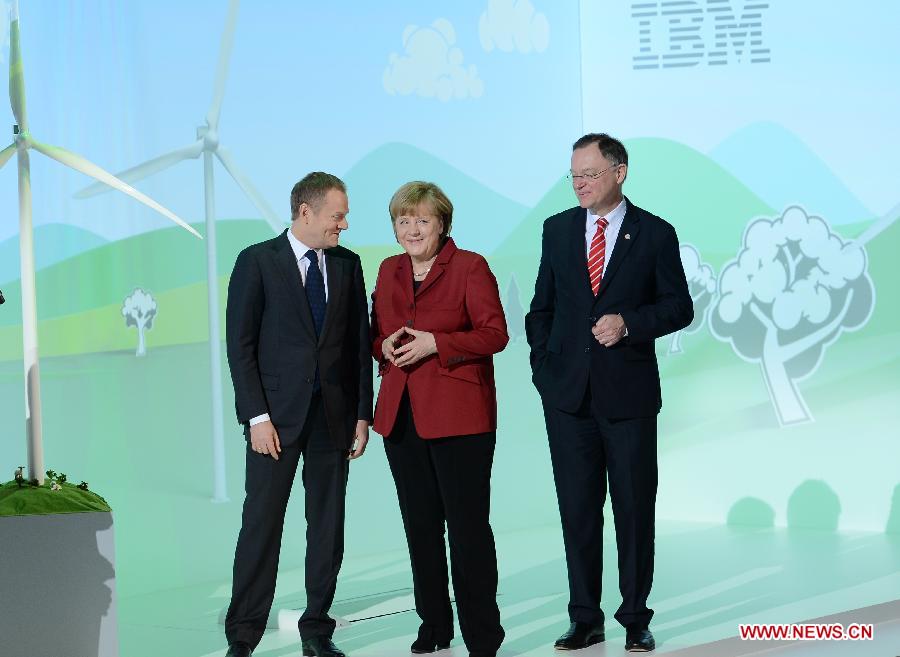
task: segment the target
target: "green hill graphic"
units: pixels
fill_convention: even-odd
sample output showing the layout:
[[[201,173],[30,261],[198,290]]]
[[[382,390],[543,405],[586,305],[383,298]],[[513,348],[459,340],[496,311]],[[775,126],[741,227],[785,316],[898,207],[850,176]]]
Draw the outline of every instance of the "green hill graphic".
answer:
[[[454,217],[453,234],[460,247],[490,252],[527,211],[527,208],[495,192],[468,175],[434,156],[407,144],[390,143],[373,150],[348,171],[345,176],[350,200],[350,228],[346,237],[348,241],[357,244],[384,244],[394,241],[387,205],[392,195],[402,184],[414,180],[430,181],[439,185],[454,204]],[[485,230],[486,223],[490,225],[490,230]]]
[[[37,269],[42,269],[83,252],[107,243],[106,239],[92,232],[79,227],[60,223],[52,223],[34,227],[35,255],[35,264]],[[0,283],[17,280],[20,276],[19,240],[18,234],[0,243]]]
[[[135,337],[120,315],[122,301],[136,286],[149,290],[157,300],[161,312],[148,339],[150,347],[206,341],[207,337],[205,242],[189,239],[178,228],[164,228],[92,248],[42,269],[37,275],[41,352],[44,356],[134,349]],[[745,224],[755,216],[776,214],[735,178],[704,155],[675,142],[657,139],[637,139],[628,143],[631,167],[625,191],[634,202],[674,223],[682,241],[692,243],[717,270],[738,252]],[[555,183],[488,257],[504,295],[512,275],[516,276],[526,310],[538,264],[543,219],[575,204],[570,183],[564,178]],[[389,160],[427,160],[432,157],[405,145],[391,144],[373,152],[347,175],[352,184],[351,197],[372,203],[386,186],[393,192],[392,178],[410,178],[403,173],[380,171],[377,163]],[[273,237],[271,229],[261,220],[230,220],[217,223],[218,267],[223,307],[230,273],[237,254],[247,245]],[[21,358],[21,318],[17,309],[20,292],[18,280],[2,287],[9,301],[0,317],[0,361]],[[362,256],[368,290],[373,287],[378,266],[384,258],[400,251],[391,236],[387,218],[377,231],[382,243],[355,247],[354,242],[364,243],[359,234],[348,233],[345,242]],[[868,245],[871,275],[877,284],[891,279],[894,255],[900,247],[900,227],[893,225]],[[900,314],[882,300],[865,330],[841,338],[854,341],[864,335],[897,331]],[[461,173],[456,183],[441,182],[452,196],[451,184],[468,185],[482,204],[495,203],[495,213],[516,213],[517,205],[483,188]],[[670,366],[689,369],[702,364],[691,362],[710,348],[721,358],[721,349],[709,346],[686,355]],[[419,175],[453,170],[437,160],[432,169],[418,168]],[[456,208],[475,207],[478,203],[458,192]],[[705,329],[687,339],[689,343],[710,340]],[[866,224],[841,227],[846,235],[857,235]],[[358,202],[352,207],[358,226],[361,221]],[[437,175],[421,175],[417,177],[437,179]]]
[[[662,217],[674,225],[682,242],[689,242],[699,249],[704,259],[718,268],[738,250],[745,224],[755,216],[775,214],[773,210],[726,170],[698,151],[673,141],[653,138],[643,138],[625,142],[629,152],[629,173],[623,190],[632,202]],[[504,283],[514,271],[523,288],[530,287],[536,276],[543,220],[548,216],[575,205],[575,198],[568,180],[562,177],[548,192],[492,254],[491,263],[496,266],[498,277]]]
[[[206,280],[206,242],[187,236],[180,228],[174,227],[147,232],[91,249],[37,272],[38,310],[39,320],[58,317],[121,302],[136,286],[156,293]],[[218,270],[220,275],[229,274],[238,252],[247,245],[274,236],[271,230],[263,220],[222,221],[217,224]],[[15,281],[4,288],[4,292],[11,301],[20,297],[19,281]],[[0,326],[20,323],[20,317],[15,313],[4,313],[0,318]],[[202,224],[193,224],[202,235],[205,231]]]
[[[179,228],[165,228],[104,245],[37,272],[39,335],[42,357],[134,349],[135,343],[134,329],[128,329],[121,315],[122,300],[136,287],[142,287],[154,295],[160,310],[148,339],[149,347],[200,342],[208,340],[205,256],[205,243],[186,238]],[[225,308],[228,280],[237,254],[246,246],[273,237],[270,227],[262,220],[220,221],[217,227],[219,287],[221,308]],[[19,310],[20,284],[15,281],[3,288],[8,301],[0,318],[0,360],[15,360],[22,356],[21,315]],[[367,286],[371,292],[381,260],[399,251],[398,245],[351,247],[361,256]],[[220,317],[224,336],[224,311]]]

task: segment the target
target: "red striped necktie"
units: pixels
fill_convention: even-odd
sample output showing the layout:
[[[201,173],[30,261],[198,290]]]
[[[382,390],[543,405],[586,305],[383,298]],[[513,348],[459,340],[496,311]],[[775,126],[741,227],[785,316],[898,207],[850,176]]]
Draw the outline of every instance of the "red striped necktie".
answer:
[[[605,230],[608,225],[608,221],[605,217],[597,219],[597,229],[590,245],[587,265],[592,292],[596,296],[598,292],[603,274],[605,259],[605,253],[606,241]]]

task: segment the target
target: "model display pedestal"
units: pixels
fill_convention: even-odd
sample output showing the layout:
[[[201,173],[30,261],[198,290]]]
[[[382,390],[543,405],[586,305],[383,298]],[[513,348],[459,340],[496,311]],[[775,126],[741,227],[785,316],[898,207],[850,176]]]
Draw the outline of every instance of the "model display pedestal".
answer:
[[[32,657],[118,657],[113,519],[110,511],[81,511],[62,513],[46,513],[47,505],[42,502],[61,491],[50,492],[47,488],[13,491],[8,483],[0,487],[0,632],[2,644],[14,654],[28,655]],[[28,495],[38,496],[38,514],[22,515],[23,511],[34,512],[34,505],[29,502]],[[99,497],[85,491],[81,501],[91,496],[105,504]],[[58,506],[65,496],[49,499]],[[14,505],[9,499],[17,495]]]

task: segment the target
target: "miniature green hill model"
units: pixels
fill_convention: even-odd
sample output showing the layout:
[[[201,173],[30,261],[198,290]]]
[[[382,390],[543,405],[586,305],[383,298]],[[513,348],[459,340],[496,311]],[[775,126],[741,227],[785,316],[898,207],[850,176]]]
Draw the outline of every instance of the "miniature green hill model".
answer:
[[[65,475],[59,475],[49,470],[44,485],[36,485],[36,481],[31,483],[22,478],[20,469],[16,474],[16,479],[0,485],[0,517],[11,516],[60,514],[95,512],[110,512],[111,509],[102,497],[93,492],[89,491],[85,482],[78,485],[67,483]]]

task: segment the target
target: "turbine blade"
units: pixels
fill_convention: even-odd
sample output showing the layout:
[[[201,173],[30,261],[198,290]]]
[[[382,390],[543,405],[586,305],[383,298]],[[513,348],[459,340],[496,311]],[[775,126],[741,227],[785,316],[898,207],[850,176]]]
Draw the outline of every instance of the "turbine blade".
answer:
[[[229,174],[250,200],[262,214],[264,219],[270,224],[276,234],[282,233],[287,223],[278,217],[278,216],[252,184],[247,176],[238,170],[231,155],[221,146],[216,150],[216,155]]]
[[[203,151],[203,140],[201,139],[186,147],[172,151],[114,175],[122,181],[130,184],[164,170],[177,163],[187,159],[197,158]],[[86,198],[110,191],[110,187],[104,183],[95,183],[75,193],[75,198]]]
[[[239,0],[230,0],[226,22],[222,38],[215,82],[212,102],[206,118],[208,126],[215,131],[218,123],[225,87],[237,16],[239,4]]]
[[[24,75],[21,53],[18,0],[14,0],[10,12],[10,29],[9,92],[11,107],[20,132],[27,131],[27,122]]]
[[[1,151],[0,152],[0,167],[1,169],[17,150],[17,145],[14,141],[14,143],[8,146]]]
[[[31,147],[48,157],[117,189],[153,209],[196,236],[202,239],[199,233],[178,216],[152,199],[81,156],[60,148],[35,141],[31,141]]]

